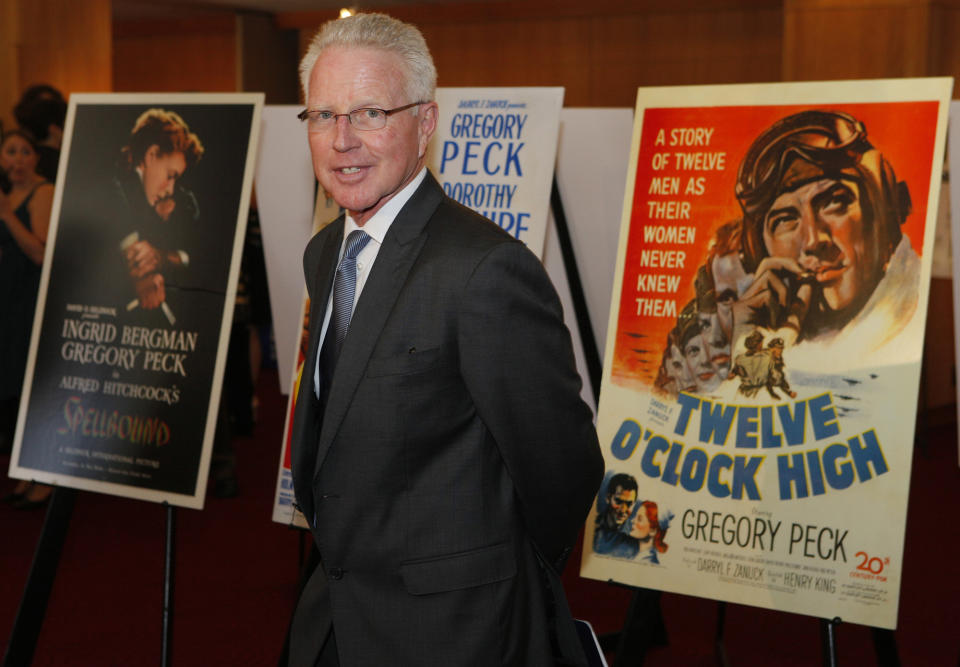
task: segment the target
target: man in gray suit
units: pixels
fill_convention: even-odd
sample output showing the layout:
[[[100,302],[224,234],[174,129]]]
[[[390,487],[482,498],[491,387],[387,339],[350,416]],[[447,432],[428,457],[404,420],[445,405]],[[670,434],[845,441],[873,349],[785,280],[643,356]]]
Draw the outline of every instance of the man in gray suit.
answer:
[[[493,223],[450,200],[424,165],[427,144],[437,125],[436,70],[419,30],[381,14],[364,14],[327,23],[315,37],[300,67],[308,106],[304,112],[316,178],[346,212],[311,239],[304,256],[305,277],[311,299],[309,345],[294,417],[292,470],[297,503],[310,523],[321,563],[303,589],[290,630],[290,665],[541,666],[584,663],[558,575],[574,544],[603,475],[603,464],[589,408],[579,398],[580,383],[556,293],[537,258]]]

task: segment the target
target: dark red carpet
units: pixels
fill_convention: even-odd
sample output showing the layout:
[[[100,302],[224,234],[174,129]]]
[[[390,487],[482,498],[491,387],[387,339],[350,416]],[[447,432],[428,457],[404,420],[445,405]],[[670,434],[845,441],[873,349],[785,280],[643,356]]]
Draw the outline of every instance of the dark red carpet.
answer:
[[[277,389],[277,373],[264,371],[259,382],[260,414],[253,436],[235,439],[240,495],[230,499],[208,498],[204,511],[177,509],[177,549],[172,661],[174,666],[276,665],[295,595],[298,565],[298,534],[270,520],[285,405]],[[160,505],[80,492],[33,665],[130,666],[160,664],[163,559],[165,511]],[[957,464],[957,427],[952,423],[927,430],[924,446],[915,452],[897,640],[902,665],[957,665],[960,654],[960,579],[956,563],[960,542],[960,471]],[[820,627],[817,619],[728,604],[724,645],[732,666],[821,665]],[[717,665],[713,647],[717,602],[667,593],[661,600],[670,645],[649,650],[645,665]],[[19,511],[0,506],[0,653],[5,651],[44,516],[43,511]],[[626,589],[578,577],[579,553],[569,563],[564,578],[574,615],[591,621],[598,633],[610,633],[620,628],[632,593]],[[877,664],[869,628],[842,624],[837,631],[839,665]],[[13,482],[3,481],[0,494],[8,492]],[[5,471],[10,457],[0,457]]]

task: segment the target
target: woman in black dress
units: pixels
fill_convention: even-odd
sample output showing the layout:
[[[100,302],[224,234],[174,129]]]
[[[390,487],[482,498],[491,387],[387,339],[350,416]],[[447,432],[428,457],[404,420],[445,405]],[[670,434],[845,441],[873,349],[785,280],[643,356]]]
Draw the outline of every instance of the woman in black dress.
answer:
[[[12,443],[30,340],[41,270],[45,249],[54,189],[52,184],[36,173],[38,154],[32,138],[24,132],[15,130],[5,134],[0,145],[0,167],[7,176],[9,191],[0,191],[0,312],[4,313],[0,321],[0,445],[5,449]],[[50,487],[22,482],[6,499],[23,508],[37,507],[49,497]]]

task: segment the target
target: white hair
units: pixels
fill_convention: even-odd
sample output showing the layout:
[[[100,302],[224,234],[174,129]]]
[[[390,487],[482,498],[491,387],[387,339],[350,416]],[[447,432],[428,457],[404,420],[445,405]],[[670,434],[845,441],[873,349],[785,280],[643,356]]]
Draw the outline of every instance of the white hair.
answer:
[[[327,21],[313,38],[300,64],[300,76],[305,100],[309,99],[309,78],[316,61],[325,48],[337,46],[378,49],[399,56],[404,65],[405,73],[404,90],[410,98],[409,102],[425,102],[434,100],[437,75],[433,60],[422,34],[417,27],[381,13],[359,13],[353,16]]]

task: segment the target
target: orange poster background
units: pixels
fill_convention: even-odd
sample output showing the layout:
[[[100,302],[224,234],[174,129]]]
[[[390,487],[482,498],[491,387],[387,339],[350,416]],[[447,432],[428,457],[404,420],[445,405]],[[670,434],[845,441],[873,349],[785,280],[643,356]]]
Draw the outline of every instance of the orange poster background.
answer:
[[[675,299],[677,313],[695,296],[694,277],[703,263],[717,227],[742,215],[734,191],[739,163],[754,139],[774,122],[789,115],[808,109],[843,111],[864,123],[869,141],[890,161],[898,179],[907,182],[914,208],[902,228],[918,255],[922,255],[938,107],[937,101],[914,102],[763,106],[666,108],[644,109],[639,151],[616,332],[612,373],[615,383],[628,386],[650,387],[656,377],[667,335],[676,323],[676,316],[637,316],[637,296]],[[673,156],[675,152],[725,152],[725,170],[707,171],[677,170]],[[647,224],[695,227],[695,242],[683,244],[656,244],[643,241],[643,229]],[[684,268],[649,268],[640,266],[641,251],[652,248],[685,251]],[[690,202],[690,219],[649,220],[647,201]],[[677,293],[640,293],[635,289],[639,274],[679,276]],[[709,146],[670,146],[671,130],[678,128],[712,128]],[[679,195],[649,194],[651,183],[656,176],[679,176]],[[690,177],[706,176],[704,195],[684,195],[684,190]],[[670,153],[669,167],[654,171],[652,161],[657,152]],[[666,130],[666,145],[654,145],[659,130]]]

